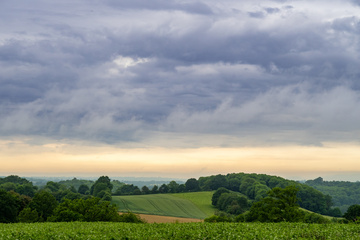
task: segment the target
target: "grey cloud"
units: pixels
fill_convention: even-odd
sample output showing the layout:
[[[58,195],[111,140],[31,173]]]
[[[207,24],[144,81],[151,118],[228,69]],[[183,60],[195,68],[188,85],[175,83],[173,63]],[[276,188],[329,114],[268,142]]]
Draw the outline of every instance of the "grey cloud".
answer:
[[[111,6],[116,7],[122,9],[136,9],[159,10],[176,10],[199,14],[211,14],[213,13],[210,7],[205,4],[205,3],[197,1],[193,2],[184,2],[172,0],[173,1],[162,0],[148,1],[136,0],[130,1],[122,0],[118,1],[114,0],[107,0],[106,2]]]
[[[248,12],[249,16],[253,18],[264,18],[265,16],[264,12],[258,11],[256,12]]]
[[[272,14],[280,12],[280,9],[278,8],[272,8],[269,7],[264,9],[268,14]]]
[[[333,16],[330,21],[300,11],[296,1],[286,1],[294,7],[289,11],[285,11],[283,1],[267,2],[258,1],[256,6],[250,1],[245,1],[242,10],[234,13],[237,2],[227,1],[235,6],[215,4],[215,1],[188,3],[172,1],[156,1],[151,4],[145,1],[114,1],[94,2],[90,5],[79,2],[70,9],[68,3],[37,1],[39,9],[25,11],[30,5],[18,5],[16,13],[26,23],[26,27],[15,21],[0,34],[0,135],[46,136],[50,138],[83,139],[110,143],[125,142],[148,142],[157,136],[170,136],[178,145],[192,138],[200,142],[203,136],[221,136],[226,146],[226,139],[237,139],[235,144],[245,144],[247,138],[253,143],[262,142],[317,144],[338,138],[342,141],[357,141],[359,114],[356,107],[359,103],[359,21],[357,17]],[[260,13],[260,19],[246,13]],[[211,140],[207,139],[203,144],[211,145]],[[46,14],[38,15],[40,10]]]

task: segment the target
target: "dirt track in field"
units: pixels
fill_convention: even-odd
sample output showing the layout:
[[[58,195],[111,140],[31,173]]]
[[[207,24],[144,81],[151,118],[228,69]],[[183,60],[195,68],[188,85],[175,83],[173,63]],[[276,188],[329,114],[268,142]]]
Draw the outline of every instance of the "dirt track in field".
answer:
[[[200,219],[188,218],[172,217],[166,216],[152,215],[142,214],[136,214],[138,215],[147,222],[150,223],[177,223],[196,222],[201,222],[204,221]]]

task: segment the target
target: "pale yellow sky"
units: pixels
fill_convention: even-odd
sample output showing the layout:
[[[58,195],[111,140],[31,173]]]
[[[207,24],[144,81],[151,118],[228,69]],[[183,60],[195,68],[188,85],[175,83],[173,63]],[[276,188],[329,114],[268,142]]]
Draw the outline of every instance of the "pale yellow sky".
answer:
[[[95,176],[106,175],[120,177],[130,176],[186,178],[238,172],[254,172],[280,176],[292,179],[310,179],[320,176],[360,172],[360,149],[358,144],[340,144],[328,143],[321,147],[295,146],[256,147],[234,148],[199,148],[189,149],[141,148],[123,149],[108,145],[96,146],[78,144],[62,144],[58,143],[33,146],[20,141],[0,141],[0,161],[1,167],[0,174],[5,176],[12,174],[23,176]]]

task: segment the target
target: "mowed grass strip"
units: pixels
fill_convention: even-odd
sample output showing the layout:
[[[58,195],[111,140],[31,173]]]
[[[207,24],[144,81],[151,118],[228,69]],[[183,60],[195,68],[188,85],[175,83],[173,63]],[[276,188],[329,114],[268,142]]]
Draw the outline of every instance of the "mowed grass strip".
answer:
[[[208,215],[202,211],[199,207],[189,200],[184,198],[176,197],[170,194],[152,194],[150,195],[143,195],[121,196],[112,196],[112,203],[117,204],[119,212],[125,212],[130,211],[134,213],[157,215],[179,217],[190,218],[205,219]]]

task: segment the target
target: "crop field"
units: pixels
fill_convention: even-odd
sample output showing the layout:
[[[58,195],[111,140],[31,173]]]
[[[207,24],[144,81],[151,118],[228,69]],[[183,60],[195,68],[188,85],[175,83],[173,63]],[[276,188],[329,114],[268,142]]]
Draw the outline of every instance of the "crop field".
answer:
[[[175,217],[192,218],[203,219],[209,216],[196,205],[191,201],[187,199],[168,194],[156,194],[152,195],[142,195],[120,196],[112,196],[112,203],[115,203],[118,207],[119,212],[125,212],[130,211],[136,213],[156,215],[171,216]]]
[[[66,240],[70,239],[89,240],[147,239],[330,239],[343,240],[360,239],[360,230],[358,225],[354,224],[327,224],[321,225],[315,224],[293,223],[212,223],[150,224],[112,223],[100,223],[69,222],[67,223],[36,223],[26,224],[22,223],[12,224],[0,224],[0,239],[5,240],[12,239],[28,240],[32,239],[41,240]]]
[[[216,209],[211,203],[211,201],[214,191],[207,191],[203,192],[195,192],[185,193],[181,193],[169,194],[175,197],[186,199],[190,201],[194,204],[209,217],[213,215]]]

